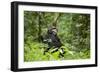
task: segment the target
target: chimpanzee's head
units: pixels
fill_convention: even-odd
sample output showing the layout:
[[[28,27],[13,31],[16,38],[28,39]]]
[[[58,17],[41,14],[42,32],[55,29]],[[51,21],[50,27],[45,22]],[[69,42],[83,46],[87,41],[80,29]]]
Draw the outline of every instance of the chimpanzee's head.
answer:
[[[48,29],[48,34],[52,34],[57,35],[58,30],[57,29],[56,27],[51,27],[53,28]]]

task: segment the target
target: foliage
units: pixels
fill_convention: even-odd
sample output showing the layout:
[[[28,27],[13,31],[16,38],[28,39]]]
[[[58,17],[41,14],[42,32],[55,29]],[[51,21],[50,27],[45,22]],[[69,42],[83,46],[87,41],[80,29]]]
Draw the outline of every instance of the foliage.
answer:
[[[40,61],[57,60],[66,60],[73,59],[71,60],[76,59],[86,59],[90,58],[90,15],[88,14],[71,13],[65,13],[49,12],[40,12],[28,11],[24,11],[24,61],[28,62],[29,61]],[[65,56],[60,58],[59,55],[60,52],[59,51],[52,53],[51,53],[49,49],[49,52],[46,52],[45,56],[44,53],[43,55],[45,49],[49,46],[48,45],[44,43],[42,43],[41,38],[41,36],[46,35],[48,28],[48,27],[52,26],[54,22],[57,17],[58,16],[59,16],[56,22],[56,25],[55,25],[58,30],[58,35],[60,39],[63,44],[64,45],[60,48],[64,48],[65,54],[63,55]],[[52,47],[51,50],[53,49]]]

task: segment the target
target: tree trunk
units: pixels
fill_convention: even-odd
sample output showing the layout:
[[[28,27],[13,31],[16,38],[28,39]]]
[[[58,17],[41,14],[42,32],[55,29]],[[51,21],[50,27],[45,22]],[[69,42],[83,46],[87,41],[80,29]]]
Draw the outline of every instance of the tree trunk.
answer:
[[[41,12],[39,12],[38,15],[38,22],[39,20],[38,26],[39,24],[38,31],[38,41],[41,42]]]
[[[57,21],[61,14],[59,13],[57,14],[56,15],[53,22],[52,26],[57,27]]]

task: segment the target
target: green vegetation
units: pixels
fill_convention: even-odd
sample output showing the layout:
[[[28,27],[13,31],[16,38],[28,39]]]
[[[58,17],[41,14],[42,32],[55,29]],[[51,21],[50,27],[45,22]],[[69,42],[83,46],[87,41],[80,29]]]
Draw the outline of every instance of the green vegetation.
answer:
[[[73,59],[71,60],[78,59],[86,59],[90,58],[90,15],[88,14],[71,13],[62,13],[46,12],[38,12],[28,11],[24,11],[24,60],[25,62],[36,61],[42,61],[59,60],[68,60]],[[64,45],[60,48],[64,48],[65,54],[63,55],[65,56],[60,58],[59,55],[60,52],[59,51],[52,53],[51,53],[50,49],[44,56],[44,50],[49,46],[46,44],[42,43],[41,39],[41,35],[42,36],[47,34],[48,27],[50,27],[51,26],[55,26],[58,30],[58,36],[63,44]],[[51,50],[53,49],[52,47]],[[53,24],[54,23],[56,24]]]

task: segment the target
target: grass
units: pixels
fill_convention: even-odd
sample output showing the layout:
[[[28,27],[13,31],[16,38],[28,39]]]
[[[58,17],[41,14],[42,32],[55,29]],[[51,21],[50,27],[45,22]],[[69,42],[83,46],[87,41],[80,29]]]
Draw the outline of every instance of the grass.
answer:
[[[46,47],[47,49],[47,45],[42,43],[32,42],[28,42],[28,43],[24,45],[24,60],[25,62],[40,61],[47,61],[62,60],[67,60],[82,59],[86,59],[90,58],[90,50],[85,49],[81,51],[77,51],[73,50],[72,49],[68,47],[68,43],[66,47],[66,45],[61,47],[62,48],[64,48],[65,53],[63,58],[61,57],[62,58],[59,57],[60,51],[59,51],[52,53],[51,54],[50,50],[47,52],[46,53],[44,56],[44,51]],[[52,47],[51,50],[53,49]]]

